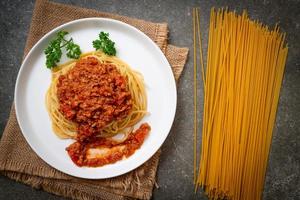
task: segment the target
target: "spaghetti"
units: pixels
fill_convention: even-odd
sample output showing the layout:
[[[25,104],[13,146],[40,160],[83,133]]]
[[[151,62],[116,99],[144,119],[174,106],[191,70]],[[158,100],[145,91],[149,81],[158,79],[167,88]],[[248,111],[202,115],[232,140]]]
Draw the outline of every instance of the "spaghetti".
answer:
[[[194,52],[193,57],[194,57],[193,64],[193,78],[194,84],[193,82],[194,90],[194,130],[193,135],[194,139],[193,148],[194,152],[193,153],[193,162],[194,184],[196,181],[196,176],[197,171],[196,167],[197,163],[197,133],[198,129],[197,106],[197,57],[196,38],[196,8],[193,8],[193,31],[194,29],[193,36],[193,48]]]
[[[97,60],[100,64],[106,64],[114,66],[121,75],[126,79],[127,85],[127,89],[130,92],[131,98],[132,107],[128,115],[119,120],[113,120],[97,133],[97,136],[104,137],[111,137],[119,133],[123,133],[124,135],[123,139],[120,142],[124,141],[132,131],[134,125],[141,120],[146,113],[147,107],[147,100],[144,85],[143,78],[141,74],[131,69],[128,65],[118,58],[113,56],[109,56],[105,54],[100,51],[94,51],[82,55],[79,60],[87,58],[93,58]],[[59,78],[63,75],[65,75],[72,69],[76,66],[77,61],[73,60],[57,67],[52,70],[52,79],[51,84],[46,95],[46,103],[47,109],[51,118],[53,130],[58,137],[63,138],[71,138],[75,139],[78,135],[78,124],[73,122],[72,120],[67,119],[65,115],[61,112],[60,108],[60,104],[57,93],[58,89]]]
[[[274,123],[275,119],[281,84],[283,76],[288,49],[285,43],[285,35],[280,33],[278,25],[272,30],[255,21],[251,21],[245,11],[241,15],[222,9],[218,10],[212,9],[210,17],[209,37],[205,83],[205,90],[202,135],[202,143],[200,163],[196,186],[202,186],[209,198],[214,199],[224,198],[229,199],[261,199],[266,171]]]

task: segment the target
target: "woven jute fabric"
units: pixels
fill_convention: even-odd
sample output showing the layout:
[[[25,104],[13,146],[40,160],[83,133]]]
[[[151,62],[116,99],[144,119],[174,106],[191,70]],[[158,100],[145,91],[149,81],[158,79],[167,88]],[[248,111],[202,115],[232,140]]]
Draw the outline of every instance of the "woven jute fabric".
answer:
[[[114,178],[99,180],[90,180],[77,178],[63,173],[51,167],[36,155],[26,141],[22,134],[17,121],[14,106],[12,106],[11,112],[0,142],[0,171],[3,175],[20,182],[30,185],[35,188],[44,190],[54,194],[75,199],[151,199],[160,154],[159,150],[154,156],[141,166],[134,170],[126,174]],[[167,37],[168,33],[167,24],[163,23],[154,23],[122,16],[103,12],[50,2],[41,0],[36,1],[31,24],[24,53],[24,57],[36,42],[44,35],[51,30],[56,27],[67,22],[77,19],[91,17],[97,17],[110,18],[122,21],[139,29],[151,38],[161,49],[166,56],[173,70],[176,80],[178,80],[186,61],[188,50],[187,48],[180,48],[167,44]]]

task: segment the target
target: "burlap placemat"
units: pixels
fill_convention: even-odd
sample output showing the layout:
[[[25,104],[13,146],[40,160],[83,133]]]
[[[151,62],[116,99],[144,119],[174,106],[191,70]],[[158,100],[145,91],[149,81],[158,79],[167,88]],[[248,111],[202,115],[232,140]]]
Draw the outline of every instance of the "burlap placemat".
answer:
[[[52,168],[37,156],[26,142],[21,132],[17,122],[14,107],[13,105],[10,116],[0,142],[0,172],[12,179],[55,194],[76,199],[130,199],[134,198],[143,199],[150,199],[155,181],[155,177],[158,165],[160,151],[155,154],[151,159],[138,168],[124,175],[110,179],[98,180],[91,180],[76,178],[65,174]],[[52,29],[62,24],[75,19],[90,17],[100,17],[111,18],[119,20],[134,26],[149,36],[164,52],[172,67],[176,80],[178,80],[187,58],[188,48],[180,48],[167,44],[167,24],[163,23],[154,23],[113,14],[99,12],[94,10],[87,9],[40,0],[37,0],[35,6],[31,24],[24,53],[24,57],[31,48],[41,37]]]

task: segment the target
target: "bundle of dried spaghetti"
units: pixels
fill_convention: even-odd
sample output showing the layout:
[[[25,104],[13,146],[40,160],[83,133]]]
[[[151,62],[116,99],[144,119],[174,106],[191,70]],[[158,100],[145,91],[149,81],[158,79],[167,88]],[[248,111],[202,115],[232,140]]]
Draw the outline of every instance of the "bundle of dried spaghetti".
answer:
[[[258,22],[250,20],[245,11],[241,15],[221,9],[216,11],[212,8],[210,22],[205,87],[205,93],[202,138],[201,156],[199,172],[195,186],[202,186],[209,197],[213,199],[223,198],[230,199],[261,199],[268,160],[269,153],[280,90],[288,49],[285,43],[285,35],[280,32],[278,26],[272,30]]]

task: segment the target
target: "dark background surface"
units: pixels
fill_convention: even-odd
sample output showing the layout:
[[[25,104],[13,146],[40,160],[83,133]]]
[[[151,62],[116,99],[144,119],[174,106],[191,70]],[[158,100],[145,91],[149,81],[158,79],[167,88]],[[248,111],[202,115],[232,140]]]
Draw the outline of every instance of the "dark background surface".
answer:
[[[201,24],[205,53],[207,48],[207,38],[210,7],[216,7],[227,6],[238,11],[247,9],[252,19],[257,19],[270,26],[278,22],[282,30],[286,32],[289,50],[284,80],[273,135],[273,139],[266,178],[263,199],[300,199],[300,145],[300,63],[300,1],[273,1],[269,0],[263,1],[197,1],[163,0],[157,1],[125,0],[97,1],[63,0],[59,2],[138,18],[156,22],[167,22],[169,26],[169,42],[174,45],[192,48],[192,7],[197,6],[201,7]],[[196,196],[193,191],[192,176],[193,167],[192,163],[193,103],[192,97],[193,93],[193,78],[192,55],[191,52],[178,86],[178,103],[177,112],[171,132],[162,147],[162,153],[157,178],[159,189],[154,190],[154,199],[201,199],[206,199],[202,191]],[[7,1],[0,2],[0,110],[0,133],[2,134],[9,115],[9,111],[14,97],[14,85],[21,62],[34,6],[34,1]],[[13,181],[0,175],[0,199],[62,199],[59,197]],[[203,90],[199,88],[199,101],[203,104]],[[202,116],[202,110],[199,110],[199,115]],[[199,123],[203,122],[201,117]]]

